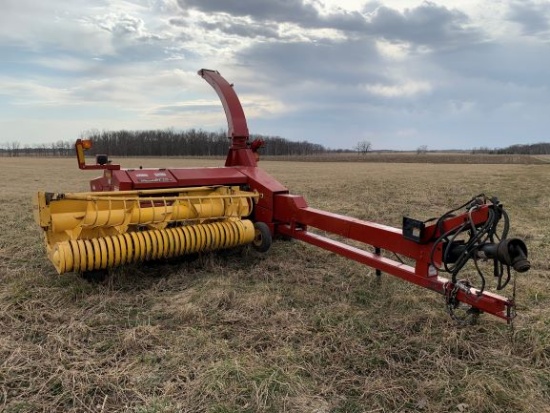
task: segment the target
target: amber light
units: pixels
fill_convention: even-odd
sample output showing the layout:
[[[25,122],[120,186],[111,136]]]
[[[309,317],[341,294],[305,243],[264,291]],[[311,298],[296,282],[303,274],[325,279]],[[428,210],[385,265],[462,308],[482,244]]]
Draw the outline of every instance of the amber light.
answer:
[[[92,140],[88,140],[90,139],[86,140],[81,140],[83,149],[90,149],[92,146]]]

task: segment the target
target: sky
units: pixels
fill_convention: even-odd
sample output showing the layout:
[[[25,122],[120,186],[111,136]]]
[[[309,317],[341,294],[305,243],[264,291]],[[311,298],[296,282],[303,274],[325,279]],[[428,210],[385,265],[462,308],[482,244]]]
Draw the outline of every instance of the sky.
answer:
[[[520,0],[377,1],[333,0],[0,0],[0,146],[15,142],[32,145],[85,137],[89,131],[198,128],[213,132],[227,129],[223,108],[215,92],[196,72],[202,68],[218,70],[235,88],[246,114],[250,133],[318,143],[333,149],[352,149],[359,142],[370,141],[373,149],[413,150],[425,145],[430,149],[468,149],[550,141],[550,1]]]

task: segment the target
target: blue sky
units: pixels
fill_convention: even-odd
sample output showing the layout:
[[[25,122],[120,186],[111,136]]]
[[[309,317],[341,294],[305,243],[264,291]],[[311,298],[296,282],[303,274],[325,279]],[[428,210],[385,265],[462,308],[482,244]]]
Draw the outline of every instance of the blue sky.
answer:
[[[234,85],[246,112],[250,132],[318,143],[331,148],[352,148],[360,141],[369,140],[375,149],[415,149],[424,144],[430,149],[466,149],[476,147],[503,147],[511,144],[547,141],[550,128],[550,1],[401,1],[368,2],[349,0],[45,0],[1,0],[0,31],[0,147],[16,140],[24,145],[76,139],[91,130],[198,128],[217,131],[226,128],[225,117],[215,92],[195,73],[202,68],[216,69]]]

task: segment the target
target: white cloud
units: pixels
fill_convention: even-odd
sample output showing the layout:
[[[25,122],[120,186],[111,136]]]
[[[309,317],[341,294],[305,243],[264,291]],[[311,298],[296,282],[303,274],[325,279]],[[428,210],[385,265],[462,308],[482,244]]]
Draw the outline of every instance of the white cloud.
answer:
[[[408,97],[413,97],[420,94],[428,93],[432,90],[432,86],[429,82],[423,81],[410,81],[402,83],[389,85],[379,84],[368,84],[363,86],[366,91],[375,95],[391,98]]]
[[[410,45],[402,42],[391,42],[384,39],[380,39],[375,42],[377,49],[381,55],[389,59],[394,60],[405,60],[410,53]]]

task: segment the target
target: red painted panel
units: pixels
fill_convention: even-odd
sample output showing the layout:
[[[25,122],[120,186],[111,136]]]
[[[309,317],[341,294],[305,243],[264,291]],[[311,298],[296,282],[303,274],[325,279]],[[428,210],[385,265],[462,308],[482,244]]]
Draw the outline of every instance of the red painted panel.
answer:
[[[256,205],[254,209],[254,220],[266,223],[269,225],[273,220],[273,211],[269,209],[264,208],[261,206]]]
[[[192,168],[170,169],[170,171],[177,181],[178,186],[196,186],[219,185],[242,185],[248,183],[248,177],[235,168],[217,167],[212,168]]]
[[[234,167],[248,177],[248,183],[252,189],[257,190],[260,194],[260,198],[258,205],[270,210],[274,210],[273,200],[274,194],[281,193],[288,193],[288,189],[278,181],[262,169],[255,167]]]
[[[129,170],[112,171],[112,180],[113,184],[111,190],[121,190],[144,189],[186,187],[197,186],[220,185],[243,185],[248,183],[248,177],[236,169],[232,168],[219,167],[217,168],[192,168],[170,169],[151,169]]]
[[[128,175],[126,170],[121,170],[117,171],[112,171],[112,178],[113,190],[130,190],[134,189],[134,185],[132,181]]]
[[[128,170],[126,171],[129,178],[132,181],[134,189],[166,188],[175,187],[177,186],[177,179],[171,174],[169,170],[163,169],[138,169],[136,170]]]
[[[239,166],[243,166],[256,167],[257,165],[255,155],[250,148],[236,148],[238,149],[231,148],[228,153],[225,164],[226,167]]]

